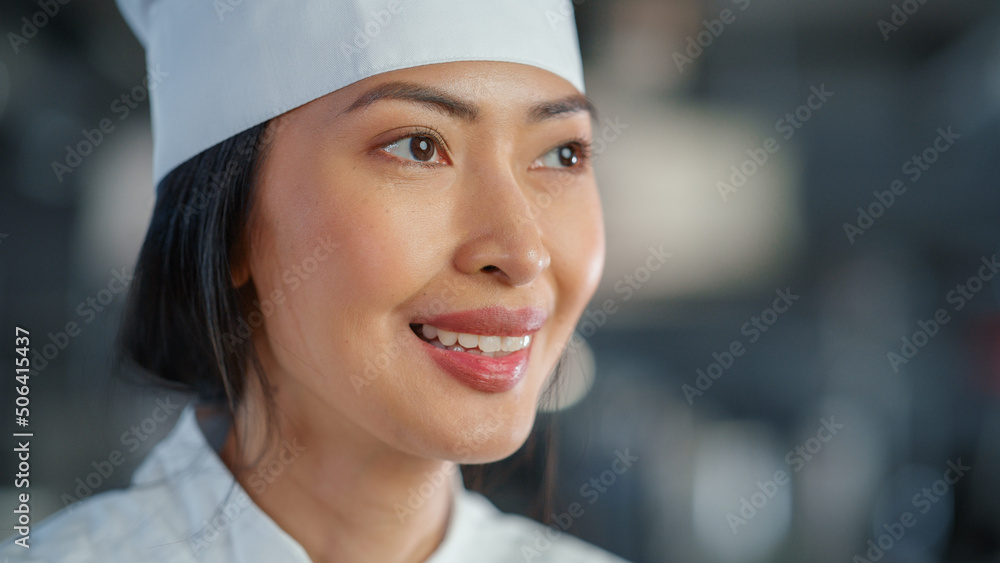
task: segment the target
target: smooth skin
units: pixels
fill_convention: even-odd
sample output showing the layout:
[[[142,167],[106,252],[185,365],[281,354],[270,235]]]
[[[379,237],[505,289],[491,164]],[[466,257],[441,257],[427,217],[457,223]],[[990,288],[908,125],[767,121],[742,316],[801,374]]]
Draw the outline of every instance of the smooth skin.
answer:
[[[483,463],[505,458],[521,447],[533,426],[538,399],[599,280],[606,253],[600,203],[588,153],[592,116],[584,97],[565,79],[532,66],[494,62],[455,62],[394,71],[367,78],[273,119],[244,257],[233,264],[235,286],[251,285],[258,299],[284,294],[252,336],[277,408],[275,439],[268,444],[262,390],[252,386],[241,406],[221,456],[256,503],[318,562],[414,562],[426,560],[444,538],[452,496],[450,478],[435,486],[433,476],[454,475],[457,463]],[[543,308],[550,316],[534,337],[527,375],[510,391],[489,394],[467,387],[433,363],[409,325],[419,316],[494,306]],[[281,471],[264,486],[252,477],[276,459]],[[296,443],[302,450],[292,461],[280,461],[280,442]],[[413,510],[407,500],[420,486],[433,492]]]

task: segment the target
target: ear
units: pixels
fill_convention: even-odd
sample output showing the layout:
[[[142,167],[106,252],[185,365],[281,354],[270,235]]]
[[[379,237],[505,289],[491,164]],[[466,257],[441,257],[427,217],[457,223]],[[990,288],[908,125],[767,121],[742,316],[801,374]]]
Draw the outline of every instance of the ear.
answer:
[[[250,272],[245,260],[240,260],[239,265],[231,265],[231,279],[233,288],[238,289],[242,287],[248,283],[250,279]]]
[[[240,289],[250,281],[251,277],[251,273],[247,254],[246,245],[240,245],[234,252],[235,256],[230,259],[230,267],[231,281],[233,289]]]

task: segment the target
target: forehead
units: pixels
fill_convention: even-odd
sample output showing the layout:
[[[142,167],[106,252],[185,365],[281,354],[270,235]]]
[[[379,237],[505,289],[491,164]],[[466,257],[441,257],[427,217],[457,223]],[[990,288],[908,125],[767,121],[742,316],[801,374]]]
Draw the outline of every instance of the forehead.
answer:
[[[589,101],[570,83],[556,74],[533,66],[514,63],[487,61],[465,61],[422,66],[391,71],[364,79],[303,106],[322,106],[323,110],[339,116],[368,108],[387,100],[408,101],[433,105],[436,97],[439,107],[452,106],[454,117],[470,119],[521,114],[526,118],[539,118],[547,114],[593,113]]]

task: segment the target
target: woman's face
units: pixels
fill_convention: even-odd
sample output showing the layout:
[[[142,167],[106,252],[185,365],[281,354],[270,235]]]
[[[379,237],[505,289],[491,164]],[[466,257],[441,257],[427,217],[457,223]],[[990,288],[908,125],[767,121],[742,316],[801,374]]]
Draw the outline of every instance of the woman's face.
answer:
[[[588,156],[592,120],[584,99],[565,79],[534,67],[509,63],[459,62],[394,71],[360,81],[285,114],[271,123],[270,148],[261,168],[246,262],[237,266],[237,279],[250,275],[265,324],[253,336],[280,410],[304,439],[343,439],[344,435],[372,438],[411,455],[470,463],[493,461],[515,452],[532,428],[538,397],[597,284],[604,260],[604,237],[599,198]]]

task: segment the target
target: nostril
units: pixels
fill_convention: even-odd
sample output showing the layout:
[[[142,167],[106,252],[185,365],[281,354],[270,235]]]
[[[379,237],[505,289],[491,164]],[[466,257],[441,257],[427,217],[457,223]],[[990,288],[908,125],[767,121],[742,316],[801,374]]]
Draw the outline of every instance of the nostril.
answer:
[[[499,271],[499,268],[493,265],[488,265],[484,267],[483,266],[482,271],[487,272],[492,272]]]

